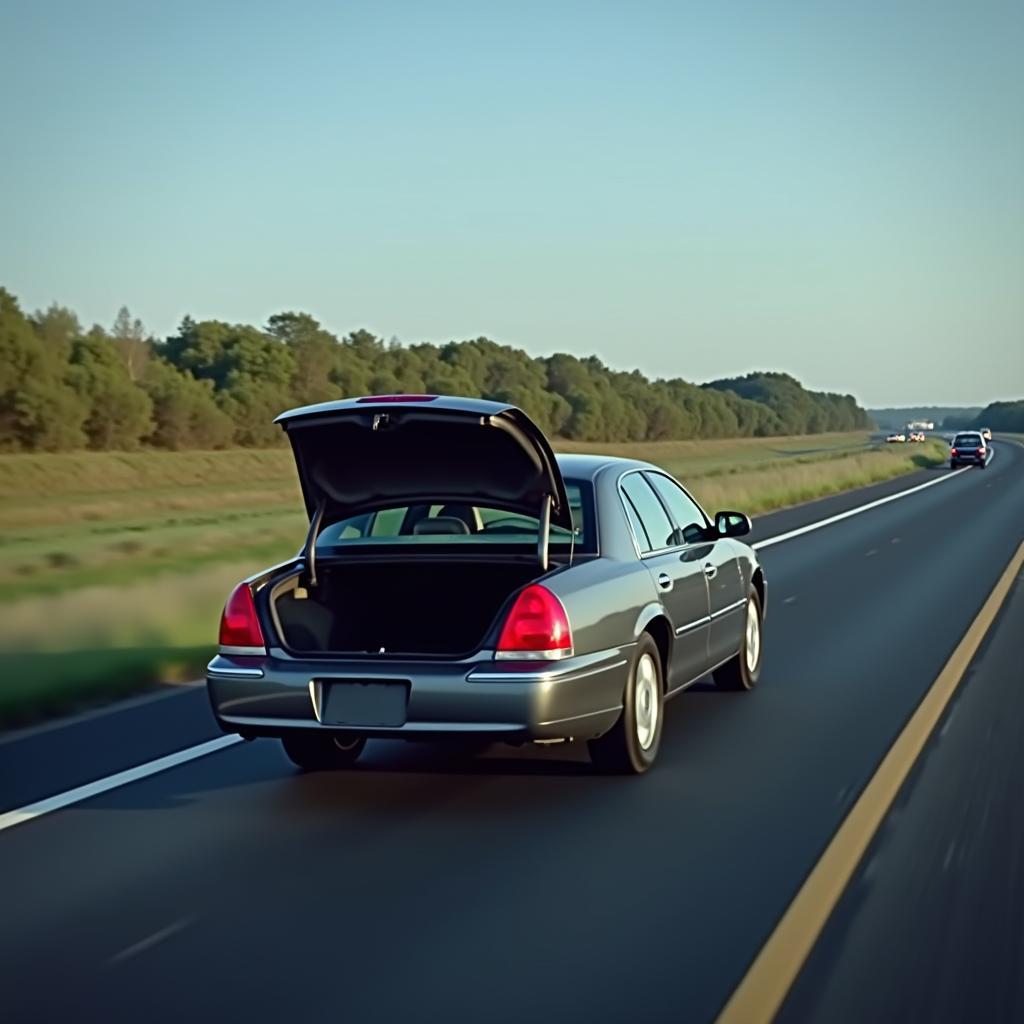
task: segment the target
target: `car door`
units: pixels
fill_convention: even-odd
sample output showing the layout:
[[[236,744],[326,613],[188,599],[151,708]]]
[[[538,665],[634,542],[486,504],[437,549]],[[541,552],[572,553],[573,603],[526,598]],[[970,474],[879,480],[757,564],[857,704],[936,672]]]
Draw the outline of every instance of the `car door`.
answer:
[[[639,470],[624,475],[620,483],[620,494],[633,531],[639,555],[650,574],[672,624],[675,638],[666,689],[670,691],[684,685],[703,674],[708,664],[709,625],[708,590],[701,563],[688,556],[675,525],[651,485]]]
[[[713,667],[737,652],[744,623],[746,596],[738,559],[732,542],[725,538],[718,538],[702,509],[677,481],[661,472],[646,472],[646,476],[669,511],[686,546],[682,555],[699,564],[706,583],[710,621],[709,625],[707,669]]]

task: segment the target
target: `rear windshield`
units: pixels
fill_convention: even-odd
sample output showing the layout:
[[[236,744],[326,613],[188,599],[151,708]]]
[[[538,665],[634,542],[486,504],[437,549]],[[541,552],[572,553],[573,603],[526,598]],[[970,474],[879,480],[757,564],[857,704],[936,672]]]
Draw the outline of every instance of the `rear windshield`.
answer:
[[[535,550],[538,542],[539,518],[488,506],[438,502],[389,507],[358,515],[333,523],[322,530],[317,540],[317,552],[326,553],[352,546],[397,546],[416,545],[501,546]],[[579,553],[596,552],[596,538],[591,485],[587,482],[567,480],[565,484],[574,526],[572,531],[553,525],[550,531],[551,550],[567,549],[571,546]]]
[[[980,434],[972,433],[957,435],[952,446],[963,446],[963,447],[978,446],[984,442]]]

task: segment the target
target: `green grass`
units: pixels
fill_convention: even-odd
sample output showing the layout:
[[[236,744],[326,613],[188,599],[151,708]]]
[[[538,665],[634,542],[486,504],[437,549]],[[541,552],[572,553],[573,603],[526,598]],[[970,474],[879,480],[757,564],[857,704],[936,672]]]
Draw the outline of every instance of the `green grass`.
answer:
[[[0,653],[0,673],[4,681],[0,691],[0,726],[13,727],[58,714],[67,714],[119,698],[163,687],[176,680],[192,679],[210,657],[209,645],[190,648],[160,647],[102,648],[55,652]]]
[[[242,451],[203,453],[96,453],[0,456],[0,726],[153,685],[154,681],[197,676],[213,650],[220,607],[234,582],[296,552],[307,528],[289,451]],[[681,477],[710,511],[728,506],[756,513],[896,476],[947,456],[943,444],[872,448],[865,433],[811,437],[614,445],[556,444],[557,449],[627,455],[655,462]]]

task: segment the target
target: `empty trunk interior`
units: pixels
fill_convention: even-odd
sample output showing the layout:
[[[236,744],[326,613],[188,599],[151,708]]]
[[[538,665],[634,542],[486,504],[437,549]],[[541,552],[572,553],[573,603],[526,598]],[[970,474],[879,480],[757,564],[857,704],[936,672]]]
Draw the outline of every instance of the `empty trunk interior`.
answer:
[[[352,562],[318,567],[318,587],[308,589],[308,597],[300,600],[290,588],[276,598],[276,611],[286,647],[297,652],[362,653],[413,654],[464,654],[477,649],[509,594],[540,574],[538,563],[409,561],[405,562]]]

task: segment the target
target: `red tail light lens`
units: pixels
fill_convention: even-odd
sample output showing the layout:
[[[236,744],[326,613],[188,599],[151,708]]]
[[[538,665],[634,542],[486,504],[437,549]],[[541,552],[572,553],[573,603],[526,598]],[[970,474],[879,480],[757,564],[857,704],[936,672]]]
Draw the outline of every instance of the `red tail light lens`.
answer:
[[[219,642],[222,647],[240,647],[265,649],[265,642],[255,607],[251,590],[247,584],[241,583],[234,589],[226,604],[221,618]]]
[[[956,454],[957,456],[957,450],[954,446],[954,448],[951,448],[951,455],[955,456]]]
[[[556,659],[572,654],[572,641],[570,628],[566,612],[559,599],[542,585],[534,584],[523,590],[515,602],[504,624],[496,650],[496,657],[506,659]]]

